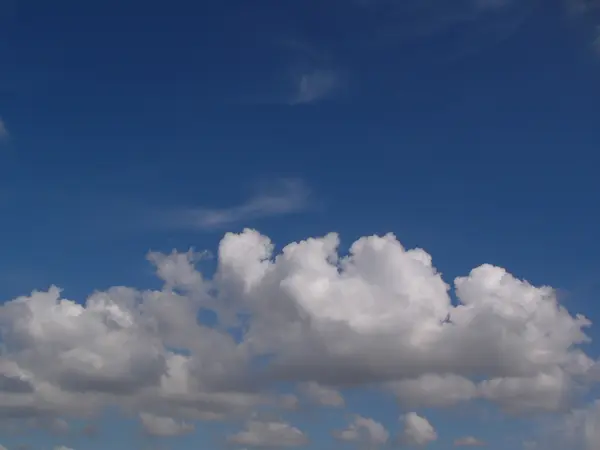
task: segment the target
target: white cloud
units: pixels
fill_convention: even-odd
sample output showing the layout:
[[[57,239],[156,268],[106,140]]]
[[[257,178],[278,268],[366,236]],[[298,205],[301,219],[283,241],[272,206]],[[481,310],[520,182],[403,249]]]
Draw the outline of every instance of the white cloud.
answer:
[[[459,402],[471,400],[477,396],[478,389],[475,383],[463,377],[451,374],[426,374],[418,378],[402,380],[390,383],[389,386],[396,395],[400,403],[408,407],[442,407],[451,406]]]
[[[72,448],[62,445],[58,445],[60,446],[56,446],[55,445],[54,450],[73,450]]]
[[[497,402],[509,412],[518,412],[530,410],[558,411],[569,401],[568,396],[571,391],[570,378],[562,369],[557,368],[552,371],[541,373],[534,377],[511,377],[494,379],[482,382],[480,386],[480,391],[483,398]]]
[[[353,442],[360,443],[371,446],[379,446],[387,443],[389,438],[389,433],[381,423],[377,422],[372,419],[359,416],[355,416],[353,420],[348,426],[347,428],[340,430],[335,430],[332,434],[336,439],[348,442]]]
[[[246,425],[246,430],[240,432],[229,437],[229,443],[252,447],[293,447],[306,445],[309,442],[307,436],[297,428],[283,422],[271,422],[249,421]]]
[[[566,364],[566,368],[556,367],[552,370],[540,373],[535,376],[527,377],[501,377],[483,381],[477,384],[466,378],[450,374],[439,375],[435,374],[427,374],[415,379],[409,379],[388,383],[389,388],[395,393],[400,403],[407,407],[449,407],[461,402],[479,398],[493,401],[502,407],[507,413],[519,413],[535,411],[559,411],[569,404],[573,393],[579,386],[575,381],[574,375],[579,374],[581,369],[591,371],[595,366],[588,358],[580,354],[583,359],[579,361],[584,367]]]
[[[326,98],[333,94],[339,86],[340,81],[337,73],[330,70],[316,70],[311,72],[303,74],[299,79],[297,87],[297,91],[292,101],[292,104],[304,104],[313,103]]]
[[[247,419],[256,409],[296,409],[299,400],[292,393],[299,392],[316,403],[329,406],[344,405],[339,389],[349,386],[372,386],[394,392],[404,407],[446,407],[475,398],[497,404],[506,411],[517,412],[564,410],[573,392],[592,379],[597,365],[579,349],[590,321],[561,307],[551,287],[536,287],[514,277],[501,268],[484,264],[454,281],[457,304],[450,301],[449,286],[435,269],[431,256],[421,249],[406,250],[393,235],[363,237],[353,244],[348,254],[339,255],[337,234],[290,243],[276,256],[270,239],[251,229],[238,234],[226,233],[219,246],[217,270],[213,277],[203,276],[193,265],[198,256],[191,252],[164,254],[152,253],[148,256],[164,286],[158,291],[118,287],[94,293],[82,303],[64,298],[56,287],[0,304],[0,330],[4,349],[0,358],[0,417],[29,420],[46,425],[55,417],[88,417],[112,405],[145,417],[146,428],[161,428],[164,434],[178,434],[199,420]],[[290,425],[274,422],[249,421],[248,429],[231,438],[261,442],[257,436],[273,435],[285,442],[302,443],[307,437]],[[359,416],[337,437],[350,441],[365,434],[379,443],[384,437],[368,419]],[[425,419],[409,414],[403,418],[407,437],[423,441],[436,435]],[[214,327],[197,321],[199,309],[213,309],[219,321]],[[289,393],[274,388],[282,384],[290,386]]]
[[[338,407],[342,407],[346,404],[340,392],[329,387],[320,385],[314,382],[301,384],[301,390],[310,401],[321,406]]]
[[[308,207],[310,190],[301,180],[285,179],[271,182],[263,191],[247,200],[245,203],[225,208],[186,208],[168,212],[165,218],[161,219],[161,224],[168,227],[186,229],[205,230],[220,229],[224,227],[241,224],[245,222],[262,218],[291,214],[304,210]]]
[[[467,436],[467,437],[460,438],[454,441],[454,446],[457,447],[475,447],[486,446],[485,442],[476,438],[471,436]]]
[[[565,426],[566,435],[569,442],[573,448],[580,448],[586,450],[596,450],[600,448],[600,399],[590,405],[588,408],[575,410],[567,416]]]
[[[147,413],[141,413],[140,418],[144,431],[148,434],[153,436],[166,437],[176,436],[186,434],[192,432],[194,429],[194,425],[180,421],[177,421],[170,417],[162,417]]]
[[[403,422],[404,426],[402,437],[402,441],[408,445],[421,446],[425,446],[434,441],[437,440],[437,433],[433,427],[426,418],[422,417],[415,413],[411,412],[401,417],[401,421]]]
[[[581,330],[590,323],[582,317],[573,317],[557,304],[556,297],[550,288],[537,288],[514,278],[503,269],[487,265],[474,269],[470,276],[456,279],[456,290],[461,303],[456,307],[451,305],[447,285],[431,264],[431,257],[421,249],[405,250],[393,236],[362,238],[353,245],[347,258],[337,256],[338,238],[335,234],[288,245],[275,260],[271,259],[272,245],[268,239],[249,231],[239,235],[227,234],[221,243],[219,279],[227,283],[231,296],[241,298],[254,319],[247,333],[254,352],[280,354],[273,365],[276,377],[314,381],[326,384],[351,384],[417,377],[430,373],[466,376],[476,373],[486,373],[493,379],[509,377],[536,377],[550,370],[565,367],[571,359],[573,345],[587,340]],[[307,327],[295,326],[306,320]]]

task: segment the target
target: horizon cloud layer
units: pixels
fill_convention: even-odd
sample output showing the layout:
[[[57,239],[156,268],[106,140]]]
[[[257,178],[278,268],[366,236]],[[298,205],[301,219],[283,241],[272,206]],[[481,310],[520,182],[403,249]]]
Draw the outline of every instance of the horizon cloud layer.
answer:
[[[261,447],[271,434],[285,445],[304,445],[309,438],[300,430],[284,422],[261,422],[250,415],[267,407],[276,410],[294,409],[299,395],[319,406],[337,408],[345,406],[341,390],[370,385],[396,396],[399,404],[408,408],[445,407],[475,399],[490,401],[509,413],[561,412],[589,384],[597,364],[579,346],[589,341],[583,330],[592,325],[584,316],[572,314],[559,304],[555,291],[548,286],[536,287],[515,277],[502,268],[484,264],[452,282],[457,301],[451,300],[450,287],[435,268],[430,254],[421,249],[405,249],[393,234],[363,237],[354,242],[345,256],[339,253],[339,238],[335,233],[291,243],[276,255],[270,238],[248,228],[241,233],[227,233],[219,243],[217,272],[209,278],[194,268],[195,255],[191,252],[147,255],[164,285],[161,290],[142,290],[119,286],[91,294],[83,304],[63,298],[57,286],[17,298],[0,305],[0,332],[4,349],[0,358],[0,417],[6,420],[47,420],[57,417],[90,417],[112,405],[139,416],[145,430],[151,435],[172,436],[192,432],[195,421],[237,418],[247,422],[247,429],[229,438],[230,442]],[[336,435],[343,441],[358,441],[366,433],[367,441],[383,446],[389,433],[372,419],[355,416],[354,422]],[[427,420],[412,412],[404,415],[405,437],[416,445],[425,445],[439,437]],[[203,310],[212,310],[217,320],[207,324],[198,318]],[[284,381],[293,389],[283,394],[276,389]]]

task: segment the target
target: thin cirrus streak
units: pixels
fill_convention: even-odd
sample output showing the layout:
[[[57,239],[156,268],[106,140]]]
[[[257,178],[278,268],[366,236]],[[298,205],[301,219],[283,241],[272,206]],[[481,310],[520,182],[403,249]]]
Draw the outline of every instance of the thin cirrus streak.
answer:
[[[277,180],[265,190],[251,197],[244,203],[224,208],[209,208],[199,207],[183,208],[172,210],[166,214],[166,219],[161,224],[170,228],[200,230],[213,230],[262,218],[286,215],[302,211],[308,208],[309,204],[310,190],[303,181],[293,179]]]

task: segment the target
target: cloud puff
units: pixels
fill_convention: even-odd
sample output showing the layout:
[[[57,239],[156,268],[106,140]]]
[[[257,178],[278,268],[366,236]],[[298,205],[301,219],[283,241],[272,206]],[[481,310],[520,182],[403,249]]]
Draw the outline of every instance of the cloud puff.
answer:
[[[420,446],[424,446],[438,439],[437,433],[433,427],[426,418],[422,417],[415,413],[411,412],[401,417],[401,421],[404,423],[404,429],[402,435],[402,441],[409,445]]]
[[[379,446],[387,443],[389,438],[389,433],[382,424],[372,419],[359,416],[355,416],[353,420],[348,426],[347,428],[340,430],[335,430],[332,434],[336,439],[348,442],[360,443],[371,446]]]
[[[246,424],[246,429],[229,437],[228,440],[230,443],[252,447],[293,447],[306,445],[309,442],[307,436],[297,428],[283,422],[269,422],[251,421]]]
[[[475,383],[470,380],[463,377],[451,374],[425,374],[418,378],[412,379],[406,379],[388,384],[392,390],[396,395],[400,403],[408,407],[442,407],[451,406],[459,402],[470,400],[478,396],[478,388]]]
[[[234,225],[262,218],[290,214],[304,210],[308,205],[310,191],[303,181],[291,179],[284,179],[269,183],[264,191],[252,197],[243,204],[220,209],[204,208],[186,208],[168,212],[161,221],[162,225],[174,228],[200,230],[212,230]]]
[[[318,383],[311,382],[309,383],[305,383],[301,385],[301,390],[310,401],[321,406],[340,407],[344,407],[345,403],[344,399],[340,392],[326,386],[319,385]]]
[[[194,430],[194,426],[188,423],[175,421],[173,418],[157,416],[152,414],[142,413],[140,416],[141,423],[146,433],[153,436],[164,437],[168,437],[181,435],[189,433]]]
[[[483,264],[453,282],[457,301],[451,301],[449,285],[435,268],[431,255],[421,249],[407,249],[392,235],[363,237],[354,242],[347,253],[340,253],[337,234],[289,243],[276,255],[273,241],[254,230],[226,234],[219,244],[217,269],[213,276],[202,275],[193,265],[198,256],[190,252],[148,255],[163,286],[158,291],[121,287],[95,292],[82,302],[68,300],[56,286],[0,304],[0,331],[4,349],[0,358],[0,417],[47,422],[58,417],[88,417],[112,405],[140,414],[141,425],[162,435],[182,433],[197,420],[247,419],[253,411],[296,408],[296,391],[320,406],[343,406],[342,388],[367,385],[393,391],[404,405],[442,407],[476,398],[492,402],[511,412],[562,410],[568,405],[571,393],[590,380],[596,364],[579,347],[588,340],[583,331],[591,324],[582,316],[569,314],[550,287],[536,287],[498,267]],[[288,423],[253,421],[232,439],[244,445],[264,446],[266,441],[299,445],[308,438]],[[384,437],[371,420],[358,416],[337,437],[348,441],[365,435],[378,442]],[[406,438],[422,442],[433,439],[435,431],[425,419],[411,413],[403,417]],[[213,310],[215,321],[211,325],[198,319],[201,311]],[[282,392],[280,386],[290,386],[289,392]]]

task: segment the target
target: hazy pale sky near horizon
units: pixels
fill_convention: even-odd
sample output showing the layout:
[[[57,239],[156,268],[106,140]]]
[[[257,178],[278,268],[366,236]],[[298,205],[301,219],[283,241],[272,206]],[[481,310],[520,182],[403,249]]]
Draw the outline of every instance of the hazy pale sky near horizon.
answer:
[[[209,2],[137,0],[74,1],[0,0],[0,243],[0,448],[42,450],[269,448],[348,449],[485,447],[491,449],[595,450],[600,448],[599,286],[600,8],[598,0],[270,0]]]

